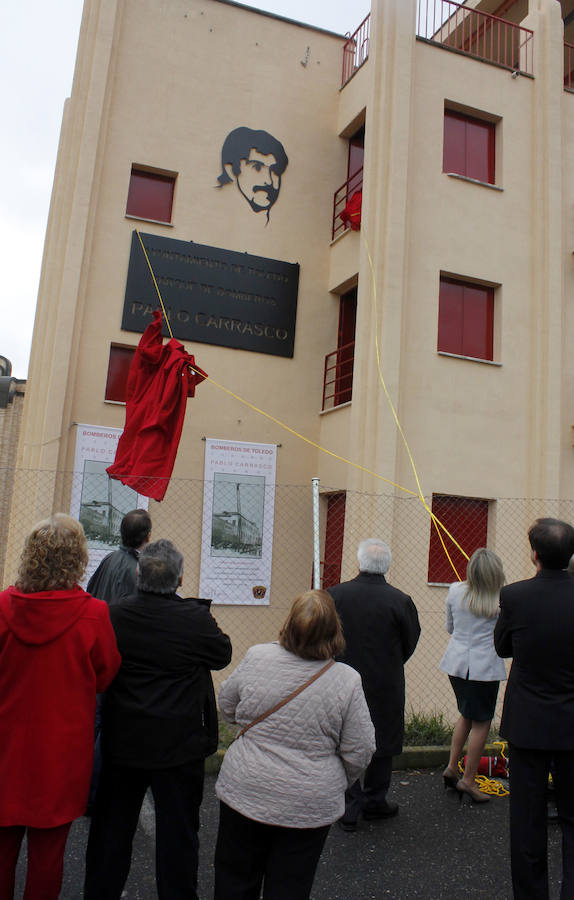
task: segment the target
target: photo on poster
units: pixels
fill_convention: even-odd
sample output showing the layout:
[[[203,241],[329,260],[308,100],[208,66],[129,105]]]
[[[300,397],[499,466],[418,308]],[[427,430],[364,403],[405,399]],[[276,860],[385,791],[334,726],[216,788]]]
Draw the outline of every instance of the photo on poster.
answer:
[[[200,574],[200,596],[211,599],[214,604],[247,605],[251,604],[266,605],[270,604],[274,525],[274,514],[277,447],[273,444],[256,443],[206,438]]]
[[[121,542],[120,524],[125,514],[137,507],[138,499],[137,492],[118,481],[108,477],[106,470],[109,463],[84,459],[80,505],[79,520],[84,529],[90,550],[115,549]]]
[[[238,557],[261,558],[263,531],[265,495],[265,477],[257,475],[245,475],[215,472],[213,483],[213,504],[211,542],[211,555],[219,557]]]

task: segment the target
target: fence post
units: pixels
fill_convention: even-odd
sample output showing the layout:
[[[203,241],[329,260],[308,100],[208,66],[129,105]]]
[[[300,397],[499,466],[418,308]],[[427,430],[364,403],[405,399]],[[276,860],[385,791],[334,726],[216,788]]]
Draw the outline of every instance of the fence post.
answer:
[[[320,589],[321,584],[320,567],[320,539],[319,516],[319,491],[320,479],[317,477],[312,478],[313,502],[313,531],[314,553],[313,580],[313,585],[314,589]]]

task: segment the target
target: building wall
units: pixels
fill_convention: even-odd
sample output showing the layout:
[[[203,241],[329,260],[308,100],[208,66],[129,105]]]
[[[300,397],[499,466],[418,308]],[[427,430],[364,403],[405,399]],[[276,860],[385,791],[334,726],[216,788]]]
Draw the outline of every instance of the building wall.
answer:
[[[294,359],[202,344],[187,345],[212,378],[306,437],[311,445],[207,381],[189,405],[170,491],[162,505],[151,504],[155,533],[174,538],[186,554],[186,589],[197,591],[200,555],[201,495],[194,487],[182,518],[182,483],[203,479],[203,436],[279,444],[277,483],[304,486],[318,473],[324,490],[348,490],[342,577],[354,575],[356,542],[371,533],[384,535],[396,551],[391,580],[413,594],[420,608],[427,653],[409,663],[409,694],[414,703],[424,684],[444,704],[449,690],[435,668],[446,641],[442,618],[445,588],[427,585],[429,518],[426,506],[433,492],[490,499],[489,543],[503,555],[512,579],[530,575],[525,533],[531,518],[572,498],[571,316],[573,223],[571,95],[562,86],[562,21],[556,0],[536,0],[522,24],[535,30],[534,77],[512,77],[511,72],[415,39],[416,0],[373,0],[369,59],[340,91],[342,38],[216,0],[176,0],[164,6],[147,0],[86,0],[72,96],[66,106],[43,267],[20,460],[23,470],[54,472],[51,488],[22,487],[21,505],[30,515],[69,502],[69,482],[55,474],[73,469],[76,423],[123,427],[124,407],[103,401],[110,342],[136,345],[139,336],[120,329],[132,229],[301,264]],[[225,627],[243,630],[237,653],[254,640],[274,637],[292,593],[309,586],[312,563],[308,499],[300,498],[276,527],[274,560],[275,600],[269,610],[226,608],[217,612]],[[436,351],[440,272],[495,284],[495,364],[443,356]],[[216,190],[221,145],[228,131],[241,125],[268,130],[283,142],[290,161],[269,220],[250,209],[233,184]],[[444,104],[496,120],[496,187],[487,187],[442,172]],[[359,279],[353,402],[320,415],[324,359],[337,343],[338,295]],[[133,163],[178,173],[172,225],[137,221],[125,216],[130,170]],[[346,179],[347,139],[364,121],[365,145],[362,228],[330,242],[333,191]],[[408,441],[424,502],[389,403],[390,398]],[[501,498],[527,498],[517,507]]]

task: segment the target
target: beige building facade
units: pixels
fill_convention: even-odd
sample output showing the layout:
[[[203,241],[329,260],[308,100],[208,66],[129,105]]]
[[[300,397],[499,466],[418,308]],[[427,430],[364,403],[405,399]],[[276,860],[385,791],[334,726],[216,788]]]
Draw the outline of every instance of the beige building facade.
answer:
[[[221,605],[216,616],[234,637],[236,662],[250,643],[274,638],[292,596],[310,586],[313,566],[311,478],[320,477],[322,553],[325,581],[354,576],[357,541],[377,533],[394,549],[391,581],[413,595],[421,613],[422,643],[408,667],[408,702],[415,707],[449,706],[451,700],[437,665],[447,640],[443,630],[444,584],[464,575],[464,554],[485,543],[502,555],[509,580],[530,576],[526,530],[535,515],[574,515],[573,394],[574,106],[573,3],[568,0],[487,0],[460,5],[446,0],[374,0],[370,16],[350,39],[221,0],[86,0],[71,99],[66,102],[44,257],[21,442],[6,572],[12,573],[25,529],[51,510],[71,507],[78,425],[122,429],[126,408],[110,386],[111,365],[136,346],[141,334],[122,327],[133,233],[264,259],[261,272],[276,272],[278,262],[299,266],[293,354],[268,349],[283,340],[283,323],[267,347],[250,349],[236,342],[257,333],[256,295],[237,291],[233,316],[205,305],[187,309],[171,275],[162,278],[168,308],[195,322],[195,337],[183,343],[210,377],[189,402],[171,484],[164,501],[150,504],[155,536],[171,537],[186,554],[185,590],[197,594],[202,546],[204,438],[278,445],[271,587],[269,606]],[[229,135],[251,128],[236,163],[221,154]],[[460,546],[443,533],[448,556],[430,522],[432,509]],[[154,286],[137,309],[150,320]]]

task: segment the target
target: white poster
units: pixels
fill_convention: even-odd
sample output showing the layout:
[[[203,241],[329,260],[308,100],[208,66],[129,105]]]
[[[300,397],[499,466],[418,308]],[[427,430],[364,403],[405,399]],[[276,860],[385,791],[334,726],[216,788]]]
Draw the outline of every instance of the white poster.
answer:
[[[206,439],[200,589],[200,596],[212,599],[214,603],[269,605],[272,558],[276,462],[276,445]]]
[[[86,582],[104,557],[121,544],[120,526],[123,516],[132,509],[148,509],[148,499],[120,482],[109,478],[106,469],[114,460],[119,439],[122,429],[83,425],[77,425],[73,486],[71,499],[70,514],[82,523],[88,541],[89,561],[84,581]]]

